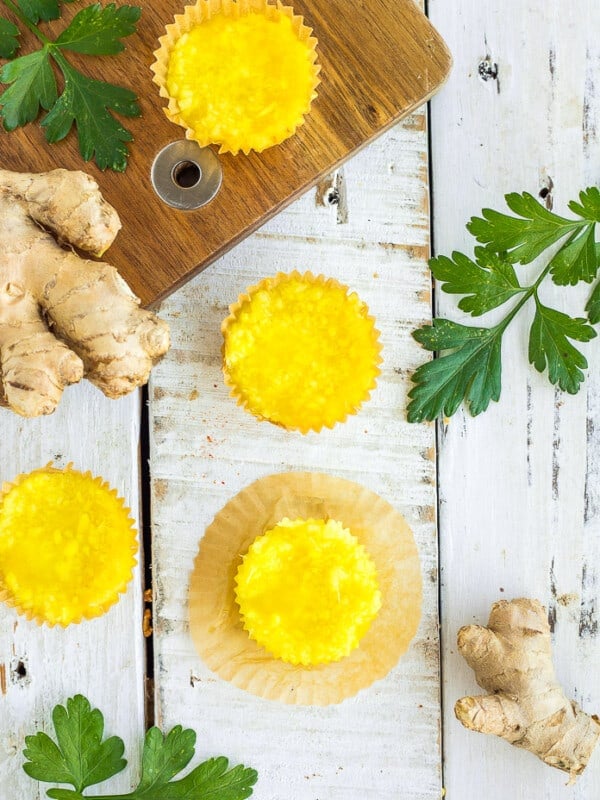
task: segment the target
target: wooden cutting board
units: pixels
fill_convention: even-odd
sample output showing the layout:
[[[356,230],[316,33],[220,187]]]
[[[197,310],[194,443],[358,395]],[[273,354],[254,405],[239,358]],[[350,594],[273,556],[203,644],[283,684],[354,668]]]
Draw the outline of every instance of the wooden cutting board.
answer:
[[[306,122],[291,139],[258,155],[219,156],[224,174],[220,191],[209,204],[194,211],[180,211],[165,204],[155,193],[149,175],[156,154],[168,143],[184,138],[182,129],[168,121],[162,110],[165,103],[151,79],[152,54],[165,27],[182,8],[183,0],[157,0],[145,4],[137,33],[126,40],[127,50],[117,57],[84,60],[81,68],[92,76],[128,86],[139,94],[143,116],[125,123],[135,136],[126,173],[100,172],[91,161],[86,166],[78,153],[76,140],[72,132],[64,142],[49,146],[36,123],[11,133],[0,131],[0,163],[4,168],[35,172],[58,167],[84,169],[97,179],[105,196],[117,208],[124,226],[106,258],[117,267],[146,306],[155,304],[246,236],[352,154],[424,102],[442,85],[450,69],[451,57],[441,38],[413,0],[294,0],[295,12],[302,14],[318,40],[318,58],[322,68],[319,95]],[[65,19],[73,15],[81,5],[63,6]],[[65,23],[57,20],[49,28],[60,31]],[[22,53],[29,49],[26,36]]]

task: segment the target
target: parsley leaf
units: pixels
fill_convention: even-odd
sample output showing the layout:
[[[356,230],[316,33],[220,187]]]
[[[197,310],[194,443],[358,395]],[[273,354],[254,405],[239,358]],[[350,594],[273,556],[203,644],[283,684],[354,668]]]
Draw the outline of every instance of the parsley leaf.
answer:
[[[582,191],[579,196],[580,202],[572,201],[568,204],[571,211],[581,217],[596,222],[600,222],[600,190],[596,187],[591,187]]]
[[[177,781],[170,782],[172,778],[187,766],[193,756],[196,736],[192,730],[185,730],[180,726],[176,726],[165,736],[155,727],[150,729],[146,735],[142,760],[142,775],[139,785],[130,796],[136,800],[176,800],[180,798],[197,797],[203,800],[244,800],[252,795],[252,787],[257,779],[256,771],[239,765],[228,771],[228,760],[223,757],[210,759],[195,768],[183,778]]]
[[[58,744],[43,732],[26,737],[26,744],[24,769],[32,778],[46,782],[71,784],[75,789],[50,788],[47,792],[48,797],[58,800],[85,800],[84,790],[115,775],[125,767],[126,762],[122,757],[124,748],[122,740],[116,736],[102,741],[104,724],[101,712],[91,708],[88,700],[80,695],[67,700],[66,707],[59,705],[54,709],[53,720]],[[196,734],[191,730],[176,726],[165,736],[155,726],[146,733],[143,750],[141,778],[137,788],[128,794],[96,796],[98,800],[218,800],[247,800],[258,777],[255,770],[239,765],[230,769],[226,757],[212,758],[200,764],[179,780],[171,780],[187,767],[194,755]]]
[[[60,15],[59,4],[59,0],[15,0],[16,4],[22,12],[29,22],[36,24],[40,21],[49,21],[58,19]],[[66,2],[73,2],[73,0],[66,0]]]
[[[482,211],[483,218],[473,217],[467,226],[467,230],[480,242],[487,245],[496,252],[509,254],[512,261],[524,264],[530,263],[549,247],[571,232],[580,228],[582,224],[580,221],[568,220],[552,213],[537,201],[531,194],[525,192],[521,194],[514,193],[506,195],[505,199],[509,208],[520,216],[514,217],[487,208]]]
[[[71,784],[78,793],[90,786],[110,778],[125,768],[127,762],[122,758],[124,747],[122,740],[115,736],[103,741],[104,717],[98,709],[92,709],[88,700],[80,694],[67,700],[66,707],[58,704],[53,711],[53,719],[58,745],[42,732],[26,737],[26,749],[23,753],[29,761],[24,765],[25,772],[32,778],[45,781]]]
[[[18,35],[19,37],[19,31],[18,27],[6,19],[0,18],[0,58],[12,59],[19,47]]]
[[[176,726],[164,737],[158,728],[152,727],[146,734],[142,758],[142,771],[140,783],[137,788],[138,792],[144,792],[157,785],[167,783],[178,773],[188,765],[194,754],[196,736],[193,730],[183,730],[181,726]]]
[[[46,117],[41,122],[48,142],[52,143],[63,139],[69,132],[73,123],[76,123],[80,153],[86,162],[94,156],[97,164],[102,170],[109,166],[114,170],[122,171],[126,168],[128,154],[125,143],[132,140],[132,136],[109,111],[112,110],[124,116],[136,116],[140,113],[135,94],[129,90],[100,81],[88,78],[77,71],[61,58],[59,64],[65,79],[65,86],[62,94]]]
[[[80,152],[86,162],[93,157],[100,168],[122,171],[126,168],[128,156],[126,143],[132,140],[132,135],[113,114],[134,118],[141,113],[135,94],[128,89],[86,76],[70,64],[64,52],[69,50],[86,55],[115,55],[124,49],[122,38],[134,34],[141,12],[141,8],[127,5],[117,7],[113,2],[105,7],[95,3],[81,10],[55,41],[50,41],[37,27],[37,22],[55,19],[60,15],[60,0],[14,0],[10,3],[4,1],[20,19],[42,42],[41,50],[12,60],[0,70],[0,82],[9,85],[0,95],[0,119],[8,132],[36,119],[42,108],[49,112],[41,122],[48,142],[53,143],[63,139],[75,124],[78,136]],[[0,19],[0,56],[11,57],[16,53],[18,28],[6,20]],[[59,96],[51,60],[59,67],[64,77],[64,87]]]
[[[469,327],[444,319],[436,319],[432,326],[424,326],[412,334],[426,349],[441,354],[415,371],[407,411],[409,422],[437,419],[440,414],[451,416],[464,401],[474,416],[485,411],[492,400],[498,401],[501,390],[501,344],[504,331],[526,303],[533,297],[536,310],[529,337],[529,361],[540,372],[546,371],[551,383],[572,395],[579,390],[588,363],[572,341],[588,342],[597,335],[591,325],[600,322],[600,281],[594,288],[586,306],[589,319],[574,317],[542,305],[538,296],[539,286],[549,274],[556,285],[574,285],[581,281],[590,283],[596,277],[600,263],[600,244],[595,241],[595,226],[600,220],[600,190],[594,187],[581,191],[578,202],[570,202],[569,209],[580,218],[568,220],[552,213],[528,193],[506,195],[506,201],[514,216],[488,209],[482,210],[482,217],[473,217],[466,227],[484,247],[474,247],[474,259],[455,251],[451,258],[440,256],[429,261],[432,273],[445,292],[464,295],[457,305],[474,316],[482,315],[512,299],[517,300],[495,327]],[[532,285],[521,286],[513,265],[529,263],[561,240],[565,240],[549,259]]]
[[[594,288],[586,305],[585,309],[588,314],[588,319],[591,324],[598,324],[600,321],[600,281]]]
[[[600,322],[600,282],[598,282],[594,288],[587,302],[585,309],[588,314],[588,319],[591,324],[596,324]],[[596,258],[600,264],[600,242],[595,245],[596,249]]]
[[[547,368],[550,382],[558,385],[560,389],[571,394],[577,393],[584,378],[582,370],[588,367],[586,358],[569,340],[586,342],[596,337],[596,332],[587,322],[586,318],[572,318],[560,311],[546,307],[540,303],[536,295],[536,313],[530,330],[529,347],[529,360],[540,373]]]
[[[502,330],[498,328],[467,327],[446,319],[435,319],[432,326],[423,327],[414,333],[414,338],[430,351],[452,351],[419,367],[413,375],[414,386],[409,393],[411,400],[408,410],[408,422],[417,422],[434,419],[440,415],[452,416],[465,399],[468,404],[472,414],[476,415],[486,410],[491,400],[498,401],[501,389],[501,346]]]
[[[166,787],[166,792],[152,796],[152,800],[172,800],[196,795],[207,800],[245,800],[253,794],[252,788],[258,777],[255,770],[238,765],[228,771],[228,760],[223,757],[210,759],[199,766],[181,780]],[[143,795],[150,800],[150,795]]]
[[[484,247],[475,247],[475,261],[459,252],[454,252],[451,258],[444,256],[431,259],[429,263],[430,269],[436,280],[443,283],[442,289],[447,293],[468,295],[459,301],[458,307],[474,316],[478,316],[502,304],[523,290],[520,285],[512,264],[500,255]]]
[[[599,262],[596,256],[595,239],[595,223],[590,223],[582,227],[580,231],[571,235],[566,243],[551,260],[551,272],[554,282],[558,285],[576,285],[579,281],[592,282],[598,273]]]
[[[57,90],[55,77],[50,63],[48,49],[44,48],[14,60],[4,65],[0,71],[0,82],[10,84],[0,97],[2,105],[2,116],[5,129],[10,131],[35,119],[38,115],[41,107],[47,110],[51,108],[57,99]]]
[[[88,55],[111,55],[119,53],[124,49],[124,44],[119,40],[134,33],[136,29],[136,24],[140,17],[141,11],[140,7],[126,6],[117,7],[113,2],[103,8],[98,2],[79,11],[69,26],[60,34],[55,43],[65,49]]]
[[[595,254],[595,225],[600,219],[600,191],[594,187],[580,192],[580,203],[572,201],[568,208],[583,219],[569,220],[552,213],[528,193],[506,195],[507,206],[521,217],[514,217],[488,209],[482,210],[483,218],[473,217],[467,227],[474,237],[497,253],[506,253],[511,261],[526,264],[534,260],[545,250],[565,237],[569,237],[553,258],[550,271],[556,285],[574,285],[580,281],[591,282],[596,276],[599,264]]]
[[[600,191],[594,186],[580,193],[580,204],[573,200],[569,204],[570,210],[589,222],[582,225],[579,231],[571,235],[566,243],[553,258],[551,264],[551,272],[554,282],[558,285],[574,285],[580,281],[591,283],[596,277],[600,263],[600,253],[595,242],[595,224],[600,221]]]

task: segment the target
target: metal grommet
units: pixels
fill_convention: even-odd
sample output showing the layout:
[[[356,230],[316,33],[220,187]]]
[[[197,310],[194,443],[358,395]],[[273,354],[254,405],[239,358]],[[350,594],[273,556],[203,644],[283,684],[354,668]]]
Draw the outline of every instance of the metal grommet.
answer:
[[[154,189],[160,198],[170,206],[182,210],[193,210],[205,205],[217,194],[222,182],[222,169],[217,155],[209,148],[201,148],[196,142],[189,140],[180,140],[171,143],[163,148],[154,159],[151,170],[151,179]]]

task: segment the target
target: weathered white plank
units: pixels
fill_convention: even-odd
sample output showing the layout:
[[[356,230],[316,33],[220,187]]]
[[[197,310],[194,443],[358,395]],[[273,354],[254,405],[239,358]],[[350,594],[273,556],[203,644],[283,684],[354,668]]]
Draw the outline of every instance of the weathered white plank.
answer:
[[[261,800],[312,800],[319,798],[353,800],[431,800],[440,796],[437,592],[433,427],[409,425],[403,420],[409,374],[422,355],[408,332],[430,318],[430,285],[426,263],[429,235],[425,117],[420,112],[384,137],[163,304],[162,313],[172,326],[173,348],[169,357],[155,370],[151,385],[151,464],[153,480],[153,546],[156,709],[159,724],[185,723],[198,730],[201,755],[224,754],[257,767],[261,776],[256,795]],[[211,675],[195,652],[188,632],[187,585],[200,538],[215,513],[241,488],[262,475],[294,469],[322,471],[354,479],[383,495],[406,516],[415,533],[422,559],[425,585],[424,615],[419,633],[408,654],[385,680],[342,704],[325,708],[291,707],[258,699]],[[255,420],[231,401],[222,380],[220,324],[237,295],[263,276],[296,268],[322,272],[350,285],[368,304],[382,334],[384,363],[377,390],[359,414],[333,430],[301,436]]]
[[[5,798],[44,798],[46,785],[35,783],[22,771],[24,736],[44,727],[50,733],[51,711],[55,704],[76,693],[84,694],[105,713],[107,731],[123,738],[134,766],[133,773],[124,773],[110,781],[110,792],[128,790],[131,775],[137,773],[140,743],[144,728],[144,688],[145,658],[142,628],[141,582],[138,567],[126,595],[102,617],[63,629],[36,626],[0,604],[0,797]],[[61,467],[72,461],[76,468],[102,475],[125,499],[137,519],[139,503],[139,433],[140,403],[138,394],[118,401],[110,401],[91,385],[85,383],[68,389],[54,415],[36,420],[24,420],[0,408],[0,480],[10,480],[19,474],[52,462]]]
[[[455,699],[477,691],[472,674],[455,650],[455,636],[461,624],[486,621],[490,604],[501,597],[534,596],[548,605],[553,618],[557,672],[567,691],[592,712],[600,711],[598,604],[598,572],[600,561],[600,513],[598,489],[600,410],[600,349],[596,341],[584,348],[590,362],[589,381],[577,397],[555,395],[553,388],[527,365],[527,332],[531,317],[526,312],[517,319],[504,344],[502,401],[476,420],[459,413],[440,432],[440,519],[443,643],[445,784],[450,798],[563,798],[565,774],[548,768],[528,754],[499,741],[464,730],[453,716]],[[599,98],[596,88],[600,63],[600,6],[594,0],[485,3],[475,0],[430,0],[430,16],[454,52],[455,66],[450,82],[432,106],[434,213],[434,241],[438,254],[468,247],[472,241],[463,228],[469,217],[485,206],[502,208],[505,191],[551,192],[546,199],[560,214],[581,188],[597,183],[600,175]],[[568,796],[588,800],[598,796],[600,753],[596,753],[591,766]],[[561,308],[582,310],[586,293],[550,286],[542,291],[545,299]],[[439,293],[439,312],[460,320],[454,300]],[[487,74],[487,81],[479,75],[479,64]]]

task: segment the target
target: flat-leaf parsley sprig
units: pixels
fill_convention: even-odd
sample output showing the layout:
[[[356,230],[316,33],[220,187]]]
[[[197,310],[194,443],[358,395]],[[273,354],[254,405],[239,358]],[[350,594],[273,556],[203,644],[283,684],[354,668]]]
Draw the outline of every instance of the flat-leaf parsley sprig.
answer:
[[[26,28],[39,38],[41,49],[17,58],[20,31],[13,22],[0,17],[0,58],[10,59],[0,70],[0,83],[9,85],[0,95],[0,118],[6,131],[11,131],[36,119],[41,109],[50,112],[40,121],[47,141],[52,144],[65,138],[74,124],[77,131],[80,152],[85,162],[93,158],[100,168],[122,171],[126,168],[128,155],[126,143],[132,140],[132,134],[115,118],[114,113],[126,117],[139,117],[140,111],[135,94],[128,89],[86,76],[72,66],[65,54],[69,51],[92,56],[114,55],[125,49],[121,39],[135,32],[142,9],[134,6],[95,3],[79,11],[71,22],[53,42],[38,28],[38,23],[57,19],[60,15],[60,0],[0,0]],[[62,75],[62,90],[59,94],[53,63]],[[61,0],[70,3],[74,0]]]
[[[569,219],[554,214],[528,193],[505,195],[506,203],[515,216],[488,209],[468,223],[467,229],[481,245],[476,247],[472,258],[458,252],[430,259],[431,272],[446,293],[463,295],[457,307],[473,316],[480,316],[512,300],[513,304],[504,318],[493,327],[474,327],[439,318],[414,332],[413,336],[425,349],[441,354],[415,371],[407,413],[409,422],[431,421],[442,415],[450,418],[464,401],[474,416],[484,412],[492,400],[498,401],[501,391],[501,357],[502,337],[507,327],[525,304],[532,300],[536,308],[529,336],[528,355],[530,363],[540,372],[546,371],[550,382],[570,394],[578,393],[588,361],[573,342],[587,342],[597,335],[592,325],[600,322],[600,282],[596,284],[586,306],[587,317],[573,317],[542,304],[539,294],[540,285],[548,276],[559,286],[574,285],[582,281],[590,284],[596,277],[600,263],[600,244],[596,243],[595,228],[600,219],[600,191],[593,187],[580,192],[579,202],[573,201],[568,206],[577,218]],[[531,285],[521,285],[514,264],[529,264],[552,246],[554,253]]]
[[[88,700],[80,694],[53,708],[53,719],[56,741],[41,731],[26,738],[24,771],[31,777],[41,782],[70,784],[74,789],[51,788],[47,790],[47,796],[56,800],[85,800],[84,789],[107,780],[123,770],[128,762],[123,758],[124,743],[117,735],[104,739],[104,720],[101,711],[92,708]],[[252,788],[257,780],[257,772],[240,764],[230,769],[226,757],[212,758],[198,765],[182,778],[173,780],[193,759],[196,736],[194,731],[177,726],[164,736],[156,726],[148,729],[143,746],[141,776],[138,786],[128,794],[94,796],[95,800],[244,800],[252,795]]]

